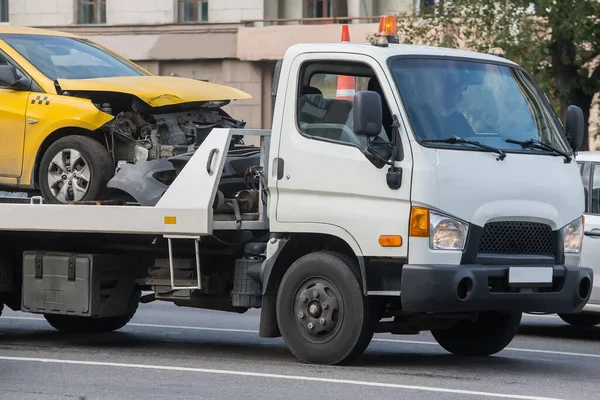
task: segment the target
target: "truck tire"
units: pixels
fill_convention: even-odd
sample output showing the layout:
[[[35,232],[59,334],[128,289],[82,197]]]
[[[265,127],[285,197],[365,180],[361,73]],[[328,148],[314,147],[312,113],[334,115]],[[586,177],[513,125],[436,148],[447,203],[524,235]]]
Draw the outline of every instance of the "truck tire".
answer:
[[[433,330],[431,332],[436,341],[447,351],[456,355],[467,356],[486,356],[494,354],[504,349],[513,339],[519,329],[522,313],[482,312],[476,321],[461,321],[455,326],[449,329]]]
[[[99,318],[93,318],[87,317],[52,314],[45,314],[44,316],[47,321],[52,327],[61,332],[68,333],[98,333],[115,331],[126,325],[134,316],[138,308],[142,290],[136,289],[128,306],[128,312],[124,315]]]
[[[113,175],[115,170],[112,159],[107,149],[98,141],[89,137],[78,135],[70,135],[57,140],[44,153],[39,168],[39,185],[42,196],[46,202],[59,204],[75,201],[84,201],[99,200],[106,189],[106,185]]]
[[[354,260],[342,254],[330,252],[315,252],[299,258],[285,273],[279,287],[276,303],[277,322],[282,336],[291,352],[302,362],[309,363],[333,365],[353,361],[363,353],[372,339],[374,331],[374,325],[368,300],[363,294],[358,265]]]
[[[573,326],[592,327],[600,324],[600,314],[586,313],[578,313],[576,314],[558,314],[559,317],[565,322]]]

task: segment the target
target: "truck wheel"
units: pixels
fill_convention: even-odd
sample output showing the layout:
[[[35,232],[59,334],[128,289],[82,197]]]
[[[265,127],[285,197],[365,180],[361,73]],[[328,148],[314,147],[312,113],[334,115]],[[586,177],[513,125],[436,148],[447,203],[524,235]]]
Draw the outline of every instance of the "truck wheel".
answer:
[[[449,329],[437,330],[432,330],[431,332],[436,341],[446,350],[451,353],[464,356],[486,356],[494,354],[504,349],[513,339],[519,329],[522,313],[481,312],[476,321],[461,321],[455,326]]]
[[[600,324],[600,315],[596,314],[588,313],[579,313],[575,314],[558,314],[561,319],[570,325],[577,326],[592,327]]]
[[[87,201],[100,199],[108,181],[112,178],[114,171],[113,161],[107,149],[99,142],[89,137],[77,135],[71,135],[59,139],[50,146],[43,155],[39,169],[39,181],[42,197],[49,203],[64,203],[76,201]]]
[[[132,319],[136,312],[138,307],[141,295],[141,290],[135,290],[128,308],[129,311],[125,315],[100,318],[94,318],[75,316],[52,314],[45,314],[44,316],[47,321],[52,327],[61,332],[68,333],[97,333],[114,331],[123,327]]]
[[[280,284],[277,297],[276,308],[279,329],[290,351],[300,360],[307,363],[326,364],[330,365],[353,361],[364,352],[373,337],[374,325],[367,299],[362,292],[358,266],[354,260],[342,254],[330,252],[316,252],[301,257],[287,270]]]

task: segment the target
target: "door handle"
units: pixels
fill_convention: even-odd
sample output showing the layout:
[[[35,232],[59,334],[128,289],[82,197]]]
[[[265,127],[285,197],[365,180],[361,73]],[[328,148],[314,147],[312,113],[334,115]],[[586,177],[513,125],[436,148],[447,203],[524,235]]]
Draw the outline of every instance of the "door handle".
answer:
[[[215,154],[218,153],[219,149],[215,148],[214,149],[213,148],[209,154],[209,157],[206,166],[206,170],[210,177],[211,176],[212,176],[214,172],[215,171],[211,168],[213,159]]]
[[[594,238],[600,238],[600,229],[593,229],[590,231],[585,231],[584,234],[586,236]]]

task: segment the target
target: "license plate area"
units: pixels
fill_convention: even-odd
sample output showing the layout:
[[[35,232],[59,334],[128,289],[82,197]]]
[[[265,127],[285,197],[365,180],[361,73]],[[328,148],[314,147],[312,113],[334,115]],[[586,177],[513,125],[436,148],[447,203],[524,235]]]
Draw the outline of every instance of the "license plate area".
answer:
[[[550,287],[553,283],[553,277],[554,267],[509,267],[508,276],[508,282],[510,287]]]

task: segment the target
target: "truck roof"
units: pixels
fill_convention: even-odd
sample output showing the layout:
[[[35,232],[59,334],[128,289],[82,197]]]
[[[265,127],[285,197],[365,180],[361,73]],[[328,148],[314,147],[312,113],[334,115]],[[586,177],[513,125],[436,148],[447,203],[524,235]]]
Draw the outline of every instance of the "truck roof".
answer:
[[[399,55],[423,55],[432,56],[469,58],[475,61],[485,61],[498,62],[513,66],[518,66],[515,62],[509,60],[501,57],[473,51],[422,45],[396,44],[391,44],[387,47],[376,46],[366,42],[362,43],[346,42],[337,42],[335,43],[303,43],[290,46],[286,52],[285,57],[292,57],[304,53],[316,52],[339,53],[356,53],[369,55],[381,61],[385,61],[388,57]]]

